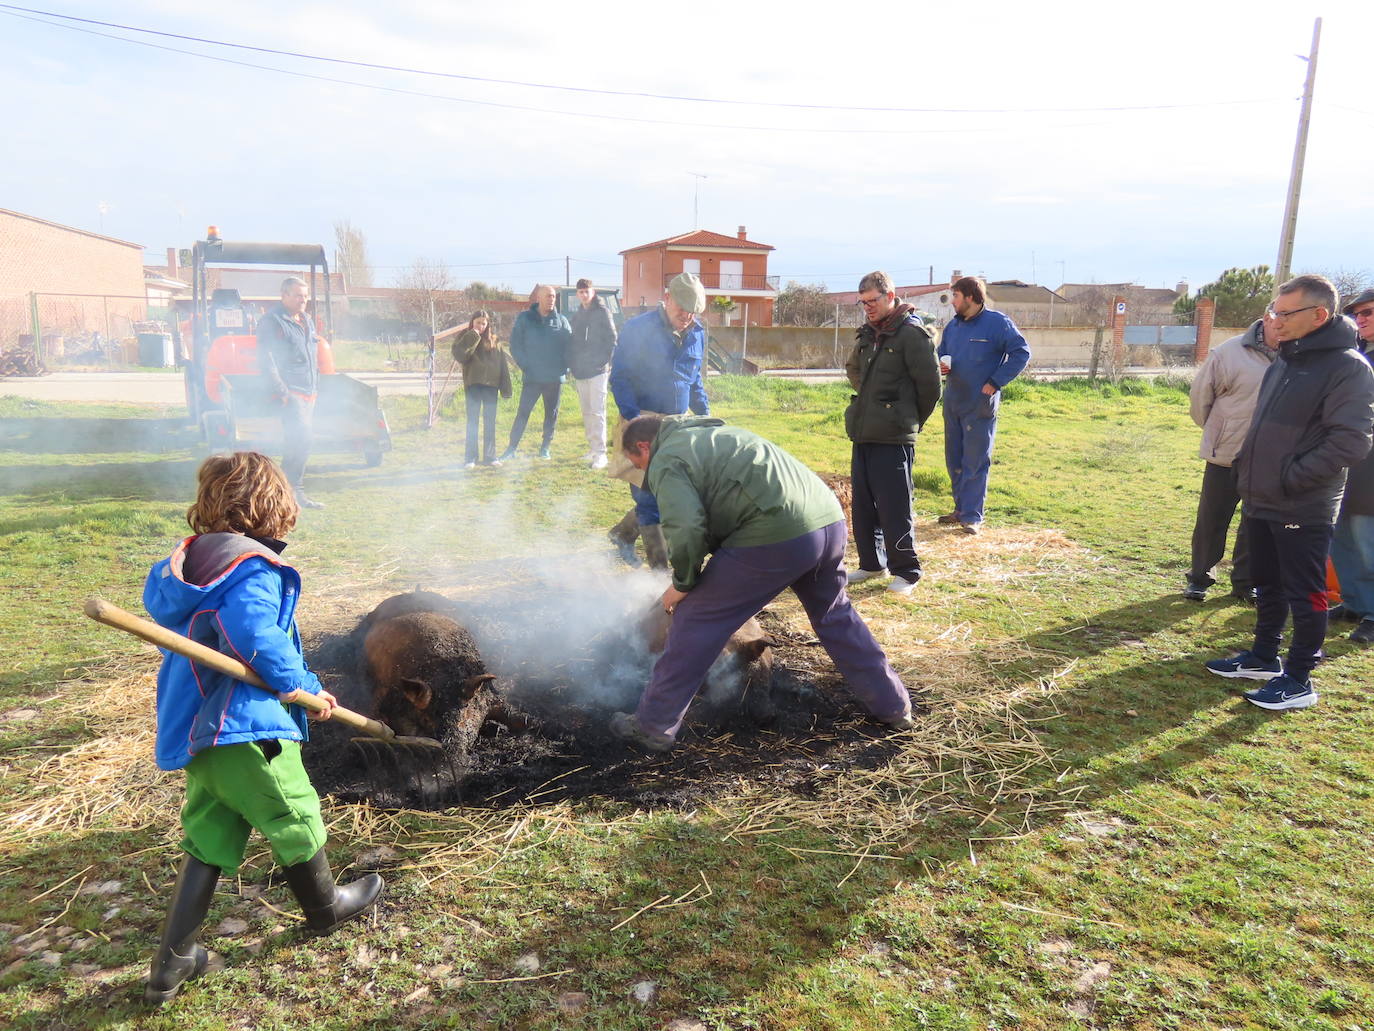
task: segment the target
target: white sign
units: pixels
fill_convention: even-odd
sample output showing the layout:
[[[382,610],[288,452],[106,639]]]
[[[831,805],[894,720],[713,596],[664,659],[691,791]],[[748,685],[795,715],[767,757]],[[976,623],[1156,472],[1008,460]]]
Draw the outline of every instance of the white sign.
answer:
[[[1118,301],[1116,304],[1116,314],[1125,314],[1126,310],[1126,302],[1122,301]]]

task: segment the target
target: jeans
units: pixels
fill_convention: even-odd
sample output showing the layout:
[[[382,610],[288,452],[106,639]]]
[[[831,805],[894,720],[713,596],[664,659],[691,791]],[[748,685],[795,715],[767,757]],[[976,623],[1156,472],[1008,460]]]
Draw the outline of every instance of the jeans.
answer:
[[[525,379],[522,384],[517,411],[510,435],[508,450],[513,451],[518,445],[524,432],[535,403],[542,398],[544,412],[542,446],[546,448],[550,445],[554,435],[559,410],[561,386],[560,382],[542,383]]]
[[[1348,610],[1365,618],[1374,618],[1374,516],[1342,514],[1336,523],[1331,549],[1331,557],[1340,585],[1342,598]]]
[[[481,454],[483,463],[489,464],[495,459],[495,430],[498,388],[493,386],[474,385],[464,387],[466,418],[465,460],[468,464],[478,462],[479,445],[478,434],[479,414],[484,432]]]
[[[1285,672],[1299,681],[1306,681],[1315,665],[1327,632],[1326,564],[1333,533],[1333,525],[1325,523],[1302,525],[1245,517],[1251,545],[1251,570],[1257,594],[1253,653],[1264,660],[1277,659],[1285,625],[1291,613],[1293,625]]]
[[[304,472],[311,452],[314,400],[289,392],[281,416],[284,440],[283,447],[282,470],[291,486],[298,490],[302,488]]]

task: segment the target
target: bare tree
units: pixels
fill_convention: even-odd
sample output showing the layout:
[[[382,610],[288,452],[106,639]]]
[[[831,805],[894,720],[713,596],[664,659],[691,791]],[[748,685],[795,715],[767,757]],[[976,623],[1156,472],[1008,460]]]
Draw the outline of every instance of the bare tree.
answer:
[[[345,283],[350,286],[367,287],[372,286],[372,272],[368,259],[365,235],[347,219],[334,221],[336,248],[335,260],[338,272],[342,273]]]
[[[1343,304],[1367,287],[1374,285],[1374,277],[1369,269],[1353,270],[1339,268],[1335,269],[1318,270],[1318,274],[1325,275],[1335,286]]]
[[[444,262],[418,258],[409,267],[397,276],[396,312],[406,321],[430,326],[432,312],[440,330],[459,323],[461,313],[453,310],[463,304],[463,295],[455,286],[449,270]]]
[[[834,319],[834,304],[826,296],[827,290],[825,284],[806,285],[790,280],[777,295],[774,312],[776,323],[780,325],[803,326],[821,326]]]

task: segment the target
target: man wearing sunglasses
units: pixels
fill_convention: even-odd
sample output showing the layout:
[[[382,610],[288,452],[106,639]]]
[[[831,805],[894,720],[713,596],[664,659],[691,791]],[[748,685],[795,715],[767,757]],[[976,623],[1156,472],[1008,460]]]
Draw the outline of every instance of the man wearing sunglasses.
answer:
[[[1254,639],[1250,649],[1234,657],[1209,661],[1206,669],[1220,676],[1264,681],[1263,685],[1243,695],[1252,704],[1274,711],[1314,706],[1318,698],[1309,678],[1328,631],[1325,568],[1349,467],[1369,454],[1374,423],[1374,372],[1361,352],[1354,324],[1337,315],[1337,293],[1332,283],[1323,276],[1303,275],[1282,284],[1266,315],[1276,323],[1279,355],[1264,376],[1250,427],[1237,458],[1237,483],[1251,549],[1251,573],[1257,594]],[[1284,628],[1291,614],[1293,628],[1285,663],[1278,658]]]
[[[1369,456],[1350,468],[1344,501],[1335,528],[1331,556],[1341,588],[1343,604],[1332,610],[1330,617],[1359,621],[1348,637],[1352,641],[1366,645],[1374,642],[1374,451]],[[1367,360],[1374,361],[1374,287],[1361,292],[1343,307],[1344,314],[1355,321],[1361,348]]]

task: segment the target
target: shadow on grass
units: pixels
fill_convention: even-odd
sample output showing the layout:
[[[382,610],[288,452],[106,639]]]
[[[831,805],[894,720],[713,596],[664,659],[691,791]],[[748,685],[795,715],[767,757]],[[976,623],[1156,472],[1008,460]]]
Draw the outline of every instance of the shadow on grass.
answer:
[[[199,438],[197,430],[189,425],[185,418],[127,417],[14,417],[0,418],[0,451],[34,454],[90,454],[139,452],[156,453],[183,450],[194,445]]]

